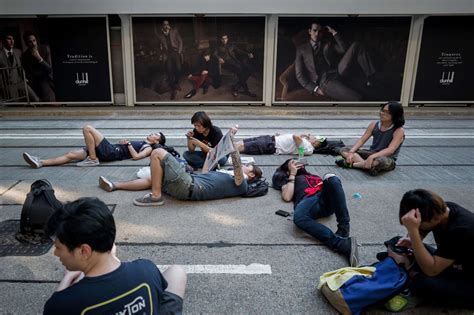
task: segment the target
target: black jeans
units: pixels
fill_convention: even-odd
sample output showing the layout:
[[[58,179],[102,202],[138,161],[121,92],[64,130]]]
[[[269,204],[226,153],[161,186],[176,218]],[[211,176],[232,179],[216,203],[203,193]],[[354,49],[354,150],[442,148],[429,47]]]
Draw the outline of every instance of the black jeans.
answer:
[[[434,277],[430,277],[420,272],[410,279],[409,287],[413,295],[420,297],[431,303],[448,306],[474,308],[474,276],[469,276],[462,272],[451,267],[449,267],[438,275]]]

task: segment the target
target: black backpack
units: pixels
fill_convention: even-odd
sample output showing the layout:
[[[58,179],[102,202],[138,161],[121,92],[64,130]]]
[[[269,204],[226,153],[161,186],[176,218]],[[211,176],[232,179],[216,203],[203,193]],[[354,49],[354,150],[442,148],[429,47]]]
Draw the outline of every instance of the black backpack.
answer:
[[[268,193],[268,189],[269,185],[266,180],[266,179],[262,177],[248,184],[247,192],[242,196],[245,197],[257,197],[265,195]]]
[[[340,151],[345,145],[343,141],[341,140],[337,141],[335,141],[326,140],[322,142],[320,147],[314,149],[313,152],[315,154],[323,154],[330,155],[334,156],[339,155]]]
[[[23,236],[29,235],[38,236],[44,236],[47,221],[52,214],[63,206],[62,202],[56,199],[51,183],[45,179],[41,179],[32,183],[31,190],[28,194],[22,208],[20,224],[20,231],[17,235],[17,239],[24,241],[25,240]]]

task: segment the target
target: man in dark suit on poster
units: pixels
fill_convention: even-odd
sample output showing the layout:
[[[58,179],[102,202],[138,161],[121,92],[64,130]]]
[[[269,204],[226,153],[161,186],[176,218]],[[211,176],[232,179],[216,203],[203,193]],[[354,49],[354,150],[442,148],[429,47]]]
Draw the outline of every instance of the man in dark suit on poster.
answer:
[[[295,63],[295,67],[296,77],[299,83],[312,95],[318,95],[327,96],[334,100],[347,101],[361,101],[362,95],[349,85],[354,70],[354,66],[359,65],[366,79],[366,85],[370,86],[370,77],[375,73],[375,69],[367,52],[359,43],[353,42],[348,48],[340,33],[328,25],[324,27],[317,22],[312,22],[308,31],[310,39],[309,41],[297,47]],[[324,36],[327,31],[332,39]]]
[[[239,89],[242,88],[244,94],[252,97],[256,97],[255,93],[250,92],[247,81],[250,76],[254,71],[253,67],[244,59],[253,59],[254,55],[241,49],[233,43],[229,43],[229,36],[226,34],[222,34],[220,40],[221,44],[217,48],[214,54],[217,59],[224,69],[228,69],[234,73],[238,77],[238,82],[232,86],[232,95],[237,98]]]
[[[55,102],[54,82],[53,79],[49,46],[39,45],[36,35],[30,31],[26,31],[23,35],[23,39],[27,47],[27,48],[23,53],[21,58],[28,82],[31,86],[42,102]]]
[[[25,89],[25,84],[22,72],[21,54],[22,54],[20,49],[14,47],[15,42],[13,32],[3,31],[1,35],[2,48],[0,52],[0,68],[3,68],[0,72],[0,80],[9,86],[3,92],[1,96],[2,99],[9,99],[17,101],[21,101],[26,100]],[[38,98],[30,86],[26,85],[30,101],[37,102]]]
[[[183,48],[183,41],[177,29],[171,27],[169,20],[163,20],[161,29],[157,34],[160,53],[163,62],[164,62],[169,85],[171,89],[171,95],[170,99],[172,100],[176,99],[177,91],[181,89],[179,83],[179,78],[181,69]]]

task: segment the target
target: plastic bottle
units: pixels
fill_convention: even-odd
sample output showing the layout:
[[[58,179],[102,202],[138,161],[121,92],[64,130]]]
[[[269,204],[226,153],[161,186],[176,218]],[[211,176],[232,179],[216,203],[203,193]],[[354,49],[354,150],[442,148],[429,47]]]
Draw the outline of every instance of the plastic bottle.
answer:
[[[303,159],[304,155],[304,147],[305,146],[301,145],[298,148],[298,158],[299,160]]]
[[[354,199],[362,199],[362,195],[359,193],[354,193],[352,197]]]

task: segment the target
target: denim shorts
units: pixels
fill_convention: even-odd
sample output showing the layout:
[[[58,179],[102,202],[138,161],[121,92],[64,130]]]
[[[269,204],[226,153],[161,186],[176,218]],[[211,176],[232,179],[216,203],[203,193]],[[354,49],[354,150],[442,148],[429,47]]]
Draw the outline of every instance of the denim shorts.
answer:
[[[182,314],[183,303],[183,299],[177,295],[173,293],[166,291],[164,291],[162,295],[160,300],[160,304],[159,313],[165,315],[178,315]]]
[[[275,136],[267,135],[260,136],[251,138],[243,139],[244,147],[244,153],[252,155],[269,154],[273,154],[276,152],[275,145]]]
[[[171,154],[167,154],[161,161],[161,165],[163,169],[163,186],[162,188],[164,192],[173,197],[180,200],[189,200],[189,195],[190,187],[192,183],[192,178],[190,174],[186,172],[185,166],[178,161]]]
[[[120,151],[116,146],[112,144],[105,138],[103,138],[103,140],[97,145],[95,149],[97,158],[101,161],[107,162],[108,161],[115,161],[120,160]],[[89,154],[87,147],[83,147],[86,152],[88,156]]]

